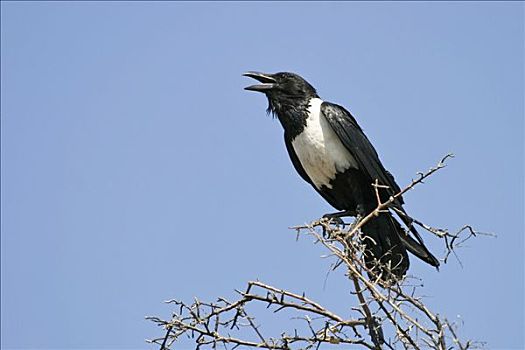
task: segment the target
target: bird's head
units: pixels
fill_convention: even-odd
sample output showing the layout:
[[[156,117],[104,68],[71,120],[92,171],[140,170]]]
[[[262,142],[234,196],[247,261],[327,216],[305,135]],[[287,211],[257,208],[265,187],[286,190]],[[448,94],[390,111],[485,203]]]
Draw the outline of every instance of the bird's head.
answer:
[[[318,97],[316,89],[300,76],[294,73],[286,72],[282,72],[271,74],[251,71],[243,74],[245,76],[255,79],[261,83],[246,87],[245,90],[261,92],[267,96],[269,103],[268,111],[277,112],[284,106],[292,106],[296,103],[306,101]]]

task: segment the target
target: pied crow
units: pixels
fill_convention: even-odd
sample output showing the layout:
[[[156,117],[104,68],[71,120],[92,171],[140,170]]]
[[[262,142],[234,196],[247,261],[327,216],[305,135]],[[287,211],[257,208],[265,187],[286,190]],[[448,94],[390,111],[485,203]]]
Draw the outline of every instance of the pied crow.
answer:
[[[265,93],[269,103],[267,111],[277,117],[284,129],[284,139],[288,153],[297,172],[307,182],[332,206],[341,212],[324,215],[334,219],[346,216],[365,217],[378,206],[375,188],[371,185],[377,180],[379,184],[388,187],[379,189],[381,201],[386,201],[400,190],[392,174],[383,167],[376,151],[351,113],[341,106],[322,100],[317,93],[315,88],[297,74],[286,72],[271,74],[250,71],[242,75],[258,80],[259,84],[249,86],[244,89]],[[384,212],[366,223],[362,228],[366,264],[373,272],[381,274],[382,279],[390,279],[390,272],[399,278],[405,274],[409,266],[407,250],[422,260],[438,268],[439,262],[429,251],[407,215],[399,216],[415,237],[413,239],[390,212]],[[404,214],[403,200],[400,195],[393,205]]]

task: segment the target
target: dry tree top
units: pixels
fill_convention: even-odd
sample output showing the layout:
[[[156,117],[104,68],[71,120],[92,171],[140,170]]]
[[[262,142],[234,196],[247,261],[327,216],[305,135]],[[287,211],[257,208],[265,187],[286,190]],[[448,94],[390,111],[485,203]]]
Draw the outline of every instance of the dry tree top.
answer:
[[[443,350],[454,349],[465,350],[481,345],[470,341],[461,341],[457,335],[455,325],[428,308],[417,291],[418,283],[407,277],[386,282],[364,263],[364,246],[360,237],[360,228],[380,212],[390,210],[402,215],[393,205],[396,198],[411,190],[437,171],[445,167],[445,161],[453,155],[449,154],[425,173],[418,173],[418,177],[398,193],[382,203],[378,191],[381,185],[373,184],[377,194],[378,204],[375,210],[366,217],[358,218],[348,226],[333,225],[329,219],[321,219],[306,225],[292,227],[299,235],[303,234],[311,237],[338,260],[332,268],[344,266],[352,288],[351,294],[356,298],[348,304],[354,306],[343,313],[330,310],[301,293],[292,292],[257,281],[249,281],[245,290],[237,290],[238,298],[232,301],[219,296],[214,302],[204,302],[196,299],[191,303],[174,300],[166,301],[175,308],[171,319],[165,320],[158,317],[146,317],[164,329],[163,336],[147,341],[156,344],[160,350],[171,349],[176,341],[185,336],[194,341],[196,349],[215,348],[220,346],[226,349],[247,348],[277,349],[281,350],[338,347],[359,347],[373,349],[434,349]],[[272,337],[267,337],[263,330],[264,325],[258,325],[255,317],[247,308],[254,304],[261,304],[276,313],[286,309],[295,315],[289,319],[291,330]],[[420,226],[443,241],[446,253],[442,260],[446,263],[450,255],[467,240],[481,233],[466,225],[454,233],[429,226],[414,218],[410,218],[413,223]]]

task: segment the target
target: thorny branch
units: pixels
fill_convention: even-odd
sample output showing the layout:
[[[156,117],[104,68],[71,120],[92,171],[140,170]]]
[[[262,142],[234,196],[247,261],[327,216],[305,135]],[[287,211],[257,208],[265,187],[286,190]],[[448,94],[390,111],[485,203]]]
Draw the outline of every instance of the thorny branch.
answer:
[[[158,317],[146,317],[165,329],[164,336],[148,341],[159,346],[159,350],[167,350],[184,335],[193,339],[197,349],[210,347],[214,349],[219,345],[227,349],[242,347],[285,350],[318,348],[323,345],[350,344],[370,349],[420,349],[427,348],[441,350],[456,349],[465,350],[475,348],[480,344],[471,341],[461,342],[454,325],[430,310],[416,293],[418,287],[410,282],[414,278],[407,277],[387,283],[366,265],[363,258],[364,247],[358,235],[363,225],[381,212],[389,210],[417,225],[443,240],[446,252],[442,260],[446,263],[451,253],[457,257],[455,250],[467,240],[480,234],[467,224],[455,233],[427,225],[417,219],[410,217],[396,205],[398,198],[444,167],[447,159],[454,156],[448,153],[437,165],[422,173],[400,192],[393,195],[383,203],[378,189],[386,187],[377,182],[373,184],[378,202],[376,209],[365,217],[357,219],[347,228],[332,224],[330,220],[324,218],[305,225],[292,227],[299,233],[313,237],[316,243],[320,243],[337,259],[334,268],[344,265],[351,283],[352,294],[358,298],[354,308],[343,316],[326,308],[302,294],[295,293],[268,285],[259,281],[250,281],[245,291],[236,291],[239,297],[234,302],[221,297],[214,302],[209,303],[196,300],[190,304],[175,300],[167,301],[177,307],[170,320],[164,320]],[[299,315],[293,319],[303,321],[291,332],[284,332],[278,336],[266,337],[247,310],[248,305],[262,304],[275,313],[288,309]],[[382,266],[383,271],[390,266]]]

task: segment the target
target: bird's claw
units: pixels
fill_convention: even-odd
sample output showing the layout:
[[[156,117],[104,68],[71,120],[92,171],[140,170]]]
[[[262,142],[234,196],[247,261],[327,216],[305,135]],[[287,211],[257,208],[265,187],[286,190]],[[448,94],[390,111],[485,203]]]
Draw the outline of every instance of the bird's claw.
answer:
[[[337,226],[341,225],[344,227],[346,224],[343,220],[342,218],[338,217],[323,216],[324,219],[327,219],[329,224],[333,224]]]
[[[341,217],[333,216],[329,214],[325,214],[327,215],[323,215],[323,219],[327,221],[328,225],[332,225],[332,224],[339,228],[340,225],[344,229],[346,224]],[[326,226],[323,225],[322,233],[324,238],[328,238],[326,227]]]

